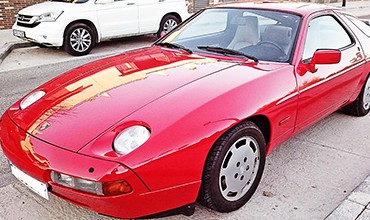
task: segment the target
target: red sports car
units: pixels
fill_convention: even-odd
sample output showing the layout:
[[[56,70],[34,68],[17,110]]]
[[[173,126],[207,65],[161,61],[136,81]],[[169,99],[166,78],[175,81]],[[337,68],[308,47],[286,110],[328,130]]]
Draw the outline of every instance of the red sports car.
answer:
[[[14,175],[36,193],[47,199],[51,193],[73,203],[107,215],[128,218],[144,216],[190,205],[198,201],[207,207],[222,212],[230,212],[243,206],[251,197],[259,184],[265,163],[265,157],[280,144],[336,110],[341,109],[346,113],[357,116],[365,116],[370,110],[370,27],[358,19],[335,8],[304,3],[264,4],[239,3],[221,5],[200,11],[151,46],[93,62],[70,71],[41,86],[10,107],[1,118],[0,142]]]

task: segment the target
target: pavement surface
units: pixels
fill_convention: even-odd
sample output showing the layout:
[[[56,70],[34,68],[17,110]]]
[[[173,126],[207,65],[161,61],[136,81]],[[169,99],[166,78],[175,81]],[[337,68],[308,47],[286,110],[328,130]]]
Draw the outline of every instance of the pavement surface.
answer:
[[[282,219],[370,220],[370,214],[370,138],[368,129],[370,125],[369,116],[359,119],[346,116],[340,113],[335,113],[286,143],[275,151],[268,157],[265,174],[261,184],[264,188],[259,187],[256,194],[250,202],[239,210],[228,214],[215,213],[201,206],[196,206],[196,214],[190,218],[199,219],[241,219],[247,210],[264,210],[264,219],[273,219],[277,216]],[[61,214],[100,219],[110,219],[66,203],[61,207],[58,202],[60,200],[53,197],[47,204],[41,199],[33,195],[29,195],[28,190],[19,184],[8,185],[7,182],[13,178],[9,172],[5,172],[8,168],[0,166],[0,173],[4,171],[0,184],[7,193],[0,195],[0,201],[7,201],[8,207],[1,206],[0,219],[64,219]],[[0,30],[0,77],[3,81],[3,74],[25,74],[20,69],[28,71],[34,67],[44,68],[52,68],[71,60],[71,56],[61,50],[37,47],[13,37],[11,30]],[[72,57],[76,60],[93,59],[148,45],[155,40],[155,36],[141,36],[143,37],[125,38],[118,41],[100,43],[87,57]],[[343,9],[357,16],[361,17],[370,16],[370,1],[349,1]],[[305,171],[303,167],[315,167],[314,164],[321,164],[328,158],[333,165],[327,167],[321,166]],[[360,127],[368,128],[359,132],[361,139],[352,139],[352,135],[347,131],[356,131]],[[28,212],[27,210],[38,208],[42,209],[48,206],[51,210],[46,217],[44,212]],[[337,172],[347,175],[350,180],[336,178]],[[322,203],[313,205],[308,201],[316,197]],[[348,144],[343,139],[350,140],[351,144],[359,147],[355,149],[348,148]],[[250,213],[250,219],[260,219],[258,213]],[[167,219],[190,219],[184,216],[174,216]],[[326,180],[328,184],[319,185],[315,183]],[[27,197],[32,197],[34,202],[26,203]],[[0,160],[2,165],[7,164],[3,156]],[[329,5],[340,7],[342,3],[333,3]],[[299,204],[290,202],[293,197]],[[36,62],[28,57],[38,57]],[[18,214],[14,215],[14,210],[19,210]],[[289,192],[283,189],[289,187]],[[319,150],[320,155],[315,156]],[[312,156],[307,159],[307,154]],[[334,173],[332,167],[336,168]],[[356,169],[356,175],[353,174]],[[4,94],[4,90],[0,92]]]

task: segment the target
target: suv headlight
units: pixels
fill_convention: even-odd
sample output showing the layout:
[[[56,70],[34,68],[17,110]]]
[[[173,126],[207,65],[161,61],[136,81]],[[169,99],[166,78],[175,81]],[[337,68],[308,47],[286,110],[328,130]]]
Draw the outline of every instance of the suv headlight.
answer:
[[[149,139],[150,135],[150,131],[146,127],[138,125],[136,125],[131,127],[127,128],[117,135],[117,136],[114,141],[113,146],[114,151],[120,154],[124,155],[129,153],[136,149],[146,142]]]
[[[23,110],[37,101],[43,97],[46,93],[43,91],[37,91],[35,92],[34,92],[30,94],[23,99],[20,104],[20,109]]]
[[[37,18],[36,22],[53,22],[57,20],[63,12],[64,11],[56,11],[54,12],[49,12],[42,14]]]

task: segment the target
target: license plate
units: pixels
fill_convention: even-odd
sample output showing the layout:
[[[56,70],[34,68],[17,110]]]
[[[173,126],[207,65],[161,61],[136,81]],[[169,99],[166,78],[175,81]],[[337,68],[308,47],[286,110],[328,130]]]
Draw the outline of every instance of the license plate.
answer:
[[[37,194],[46,199],[49,200],[48,190],[47,189],[47,185],[39,181],[28,175],[19,169],[14,165],[11,163],[10,162],[10,166],[12,174],[20,181],[30,189]]]
[[[17,37],[24,38],[26,37],[25,32],[20,30],[17,30],[13,29],[13,35]]]

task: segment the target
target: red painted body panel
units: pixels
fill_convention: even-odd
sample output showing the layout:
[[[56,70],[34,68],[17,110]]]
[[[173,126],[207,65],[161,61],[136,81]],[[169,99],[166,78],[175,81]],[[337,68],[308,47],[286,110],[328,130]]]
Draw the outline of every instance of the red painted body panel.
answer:
[[[6,114],[3,115],[1,123],[2,128],[8,128],[0,130],[1,142],[4,154],[7,158],[11,158],[12,163],[29,175],[51,186],[51,192],[56,195],[75,204],[88,208],[103,214],[119,217],[135,218],[156,213],[189,204],[189,201],[195,201],[200,184],[200,181],[194,182],[189,182],[183,185],[160,190],[161,191],[149,191],[135,173],[118,163],[86,156],[56,147],[42,141],[26,133],[14,124]],[[50,178],[50,172],[51,170],[93,181],[107,182],[117,180],[125,180],[134,186],[133,192],[126,195],[108,197],[102,196],[98,196],[87,193],[79,192],[53,183]],[[167,202],[159,202],[158,198],[165,198]],[[89,172],[90,167],[94,168],[94,172]],[[186,193],[179,198],[178,194]]]
[[[60,79],[41,87],[47,94],[42,101],[35,104],[24,110],[13,108],[9,112],[19,126],[38,137],[50,143],[76,152],[103,131],[147,104],[174,90],[200,78],[229,67],[236,63],[217,62],[213,59],[204,58],[170,50],[163,50],[157,47],[152,47],[142,54],[133,53],[110,59],[109,63],[103,68],[82,70],[89,73],[81,76],[79,71],[74,72],[74,77],[62,84]],[[41,132],[37,131],[44,123],[51,123],[52,127]],[[197,69],[188,70],[193,67]]]
[[[370,70],[369,58],[370,54],[370,43],[368,38],[357,30],[348,30],[354,38],[354,44],[341,52],[341,60],[338,64],[316,65],[317,72],[309,72],[301,60],[308,22],[311,18],[324,14],[338,16],[330,7],[304,4],[252,4],[243,3],[225,6],[287,11],[301,15],[303,19],[291,63],[253,62],[242,59],[198,53],[190,54],[184,51],[154,46],[103,59],[80,67],[60,76],[36,89],[46,91],[45,97],[23,110],[19,109],[20,101],[16,103],[3,115],[0,127],[0,142],[6,157],[22,170],[33,177],[50,185],[54,194],[74,203],[108,215],[129,218],[143,216],[175,208],[195,202],[200,188],[204,164],[211,147],[222,134],[242,121],[263,118],[268,122],[265,136],[269,153],[283,142],[322,118],[354,100],[358,95]],[[125,179],[133,186],[133,192],[126,195],[111,197],[96,196],[56,185],[49,179],[51,170],[94,181],[104,182]],[[126,155],[119,155],[112,148],[113,139],[127,127],[138,124],[147,126],[151,132],[149,140],[139,148]],[[46,123],[51,126],[44,130],[40,128]],[[358,52],[360,47],[361,59],[354,57]],[[96,172],[88,173],[89,167],[94,167]],[[349,23],[347,28],[354,29]]]
[[[297,103],[297,94],[295,90],[295,81],[292,66],[279,64],[283,67],[274,71],[249,70],[244,72],[245,66],[237,66],[197,81],[173,92],[165,97],[150,104],[124,119],[123,124],[138,120],[147,122],[152,128],[151,138],[140,149],[125,156],[117,156],[110,147],[103,148],[102,144],[116,136],[115,132],[106,133],[80,151],[82,154],[98,156],[121,162],[134,169],[150,189],[158,189],[168,187],[172,185],[179,185],[189,181],[200,180],[204,162],[210,148],[217,138],[226,130],[243,120],[245,115],[266,115],[273,125],[272,135],[274,142],[282,142],[292,135],[294,126],[295,110]],[[178,97],[184,97],[193,91],[200,91],[197,96],[191,99],[185,99],[179,100]],[[278,127],[280,121],[291,116],[291,120]],[[175,179],[172,177],[179,173],[183,174]],[[163,178],[158,178],[157,174],[163,174]],[[288,83],[279,84],[281,79]],[[270,90],[261,89],[261,85]],[[265,65],[259,64],[260,69]]]
[[[230,3],[220,4],[215,7],[219,7],[240,8],[248,8],[266,10],[284,11],[286,12],[298,14],[304,16],[305,16],[309,15],[318,11],[326,10],[331,9],[329,10],[338,9],[336,8],[321,4],[315,4],[300,2],[291,3],[287,4],[275,3],[262,3],[246,2],[243,2],[239,3]]]
[[[297,59],[295,61],[297,80],[299,92],[299,101],[297,115],[297,119],[295,127],[295,133],[299,133],[316,122],[348,103],[351,97],[353,96],[357,97],[359,92],[356,91],[356,87],[359,83],[362,77],[366,77],[369,71],[369,67],[365,72],[365,59],[354,60],[358,51],[358,48],[362,46],[357,42],[344,50],[341,51],[341,60],[338,64],[332,65],[316,65],[317,71],[313,73],[306,71],[302,73],[300,67],[303,63],[300,59],[303,53],[305,37],[307,32],[307,23],[313,18],[324,15],[331,15],[336,16],[331,10],[325,10],[313,13],[308,16],[304,17],[303,22],[304,25],[301,29],[295,55]]]

